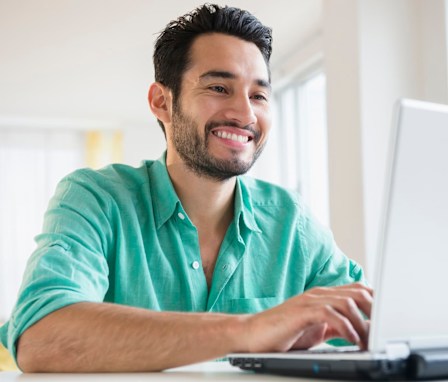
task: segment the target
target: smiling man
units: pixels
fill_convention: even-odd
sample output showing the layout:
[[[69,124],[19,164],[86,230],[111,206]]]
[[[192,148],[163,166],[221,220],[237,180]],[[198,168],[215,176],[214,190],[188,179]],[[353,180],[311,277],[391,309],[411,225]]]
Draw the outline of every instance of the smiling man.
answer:
[[[198,37],[190,51],[192,67],[184,73],[181,98],[175,101],[173,108],[171,141],[174,147],[169,152],[169,157],[178,154],[181,160],[198,175],[202,175],[219,181],[228,179],[247,172],[260,154],[265,143],[270,127],[270,109],[269,105],[270,87],[267,67],[258,48],[253,44],[232,36],[216,33]],[[158,91],[159,84],[154,84],[150,95]],[[152,110],[157,114],[157,105]]]
[[[47,211],[43,232],[36,239],[38,245],[29,262],[18,301],[10,321],[0,329],[0,338],[16,358],[21,369],[28,372],[47,371],[139,371],[158,370],[219,357],[232,352],[285,351],[294,348],[306,348],[337,336],[366,347],[369,324],[361,314],[370,315],[372,290],[362,285],[363,275],[361,268],[341,253],[328,230],[320,226],[306,210],[297,196],[279,187],[243,176],[261,154],[271,128],[269,59],[271,52],[271,31],[248,12],[234,8],[205,5],[169,24],[157,39],[154,56],[156,82],[149,89],[149,104],[165,134],[168,149],[158,161],[145,161],[139,169],[121,165],[112,165],[98,171],[78,170],[61,181]]]

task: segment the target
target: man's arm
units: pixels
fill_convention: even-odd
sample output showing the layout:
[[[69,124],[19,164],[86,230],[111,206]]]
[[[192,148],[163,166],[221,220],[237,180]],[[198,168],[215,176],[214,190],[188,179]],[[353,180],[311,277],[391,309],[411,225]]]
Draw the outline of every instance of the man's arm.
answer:
[[[51,313],[26,330],[19,339],[17,357],[20,368],[26,372],[82,372],[105,371],[154,371],[217,358],[233,352],[253,352],[284,351],[294,348],[306,348],[335,336],[341,337],[365,347],[367,343],[368,325],[360,314],[360,310],[369,317],[373,291],[359,283],[347,286],[330,288],[317,288],[295,297],[272,309],[253,315],[232,315],[224,314],[157,312],[131,307],[101,303],[77,303]]]

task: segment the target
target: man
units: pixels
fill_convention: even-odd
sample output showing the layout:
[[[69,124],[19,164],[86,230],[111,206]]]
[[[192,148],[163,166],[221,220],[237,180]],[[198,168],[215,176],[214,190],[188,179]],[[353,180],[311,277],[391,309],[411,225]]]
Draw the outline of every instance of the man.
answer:
[[[158,370],[219,357],[238,351],[283,351],[293,348],[306,348],[334,337],[340,337],[366,347],[368,324],[361,314],[370,315],[372,291],[358,282],[363,280],[362,270],[340,252],[334,243],[331,234],[317,224],[295,196],[278,187],[239,176],[249,170],[264,146],[271,126],[269,61],[271,50],[271,31],[249,13],[238,9],[205,5],[169,24],[157,40],[154,56],[156,82],[149,88],[149,103],[166,136],[167,152],[157,161],[146,161],[139,169],[116,165],[98,171],[80,170],[62,180],[49,206],[42,234],[36,238],[38,246],[28,265],[20,295],[10,322],[1,329],[1,335],[23,371],[129,371]]]

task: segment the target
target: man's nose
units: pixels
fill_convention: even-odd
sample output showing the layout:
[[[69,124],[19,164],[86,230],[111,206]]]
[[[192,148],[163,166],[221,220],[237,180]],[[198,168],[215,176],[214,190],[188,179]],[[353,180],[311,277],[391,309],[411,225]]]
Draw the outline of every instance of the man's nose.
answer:
[[[252,101],[247,94],[241,94],[237,95],[235,94],[228,100],[228,104],[225,111],[225,118],[236,122],[242,126],[245,126],[257,123],[257,117],[254,111]]]

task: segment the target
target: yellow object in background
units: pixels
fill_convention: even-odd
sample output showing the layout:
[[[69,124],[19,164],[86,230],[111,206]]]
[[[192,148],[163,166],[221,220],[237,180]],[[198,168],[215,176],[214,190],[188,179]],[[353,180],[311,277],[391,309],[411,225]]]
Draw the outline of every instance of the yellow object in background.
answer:
[[[13,359],[5,348],[0,344],[0,371],[6,371],[17,370],[17,367]]]
[[[87,166],[96,169],[100,168],[111,163],[121,163],[123,160],[123,136],[121,131],[114,130],[112,131],[106,130],[108,131],[88,131],[86,137],[86,162]]]
[[[18,369],[13,359],[10,355],[6,348],[5,349],[1,343],[0,344],[0,371],[5,371],[18,370]],[[0,322],[0,328],[3,324],[3,322]]]

